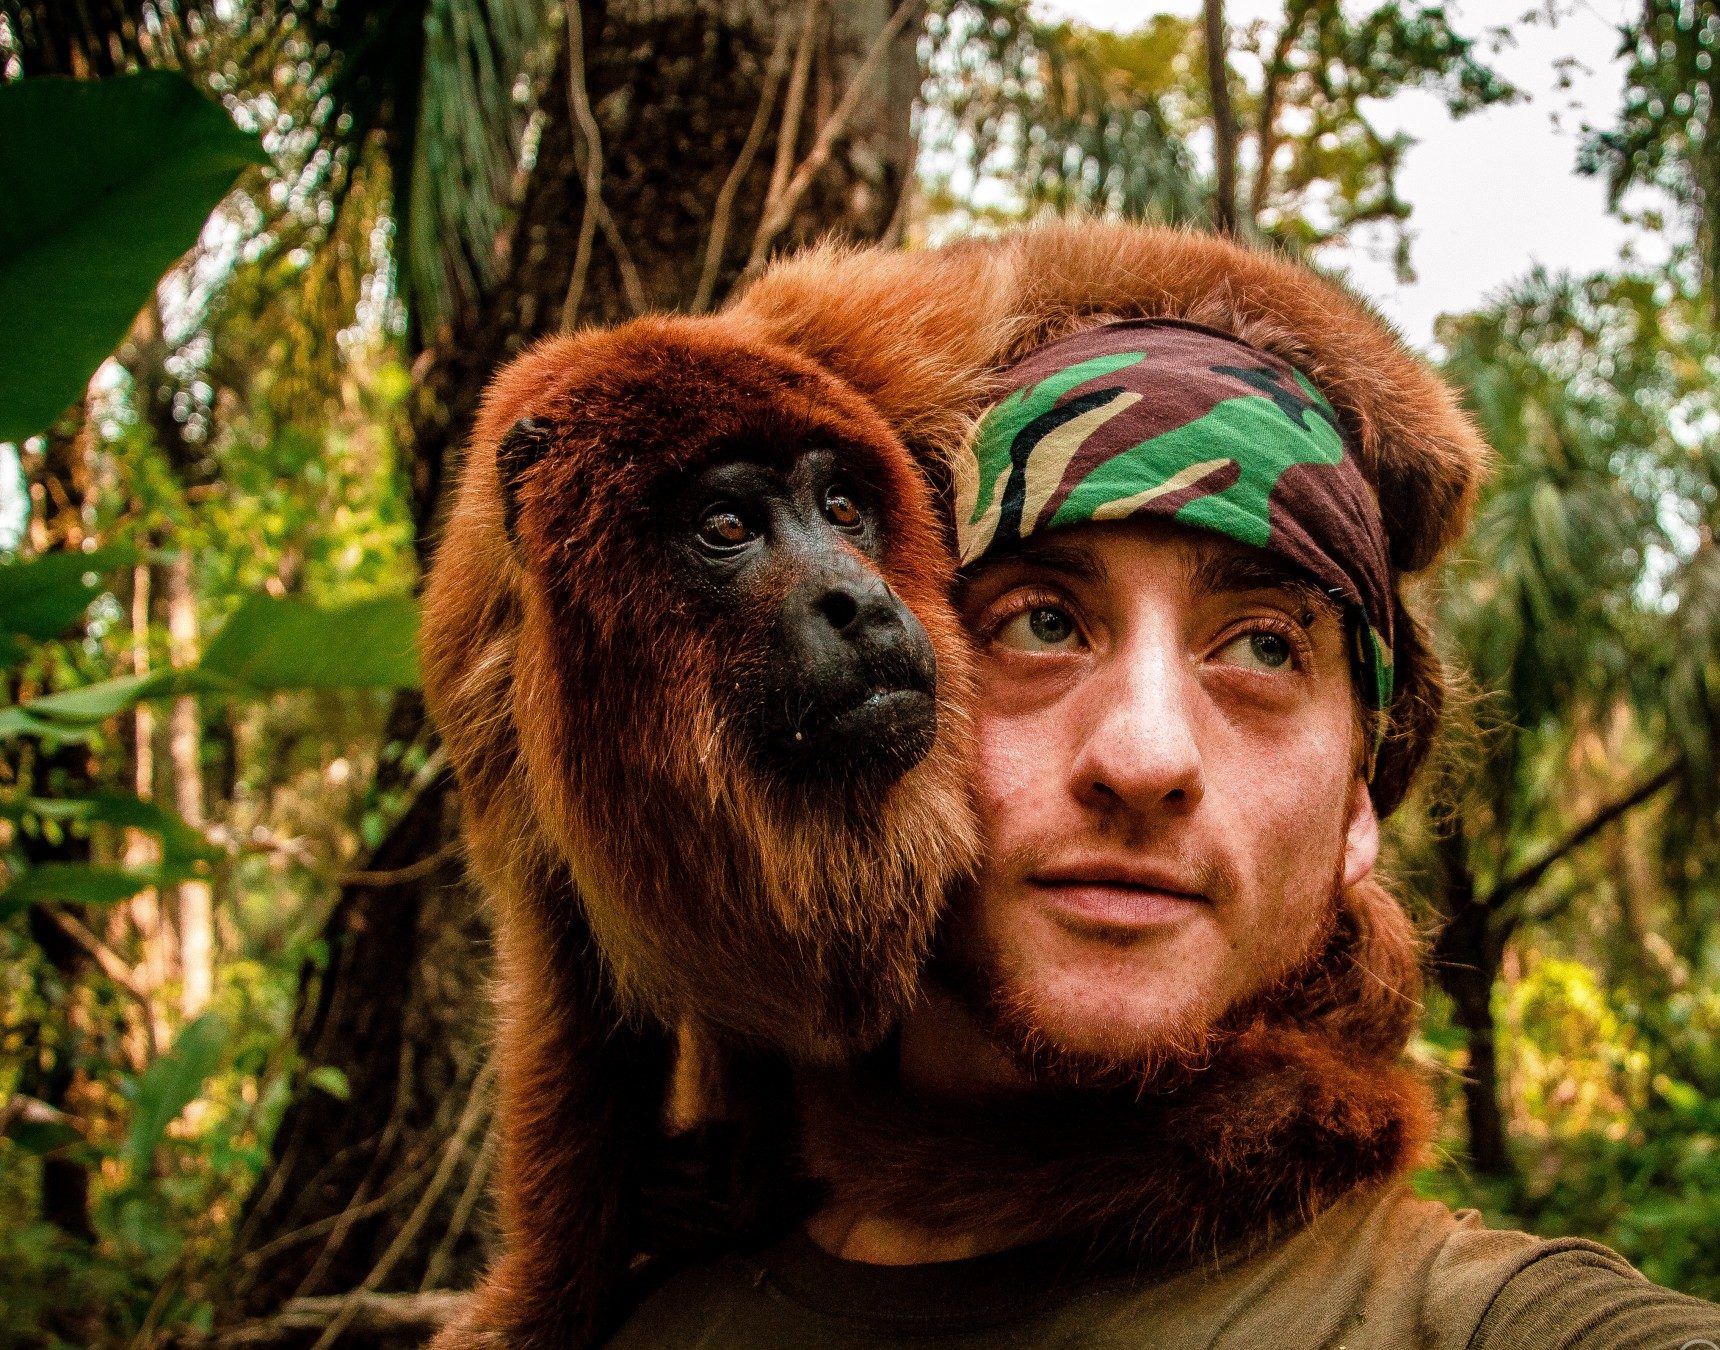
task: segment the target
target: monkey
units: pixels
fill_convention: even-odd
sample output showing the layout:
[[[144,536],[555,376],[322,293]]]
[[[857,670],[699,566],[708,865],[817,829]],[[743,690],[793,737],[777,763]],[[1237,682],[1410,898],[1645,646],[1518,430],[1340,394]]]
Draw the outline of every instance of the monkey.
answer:
[[[596,1232],[622,1220],[629,1165],[667,1110],[674,1043],[767,1051],[792,1064],[829,1064],[879,1041],[913,995],[947,886],[972,865],[978,847],[967,792],[967,650],[950,598],[953,558],[924,473],[868,403],[815,362],[714,319],[645,318],[616,329],[546,340],[499,373],[485,396],[424,602],[424,690],[458,778],[469,858],[496,905],[503,1252],[467,1321],[509,1344],[585,1344],[603,1321],[587,1292],[614,1285],[620,1268],[591,1269],[613,1242],[562,1261],[569,1225]]]
[[[630,1267],[648,1244],[636,1218],[647,1142],[662,1137],[682,1027],[781,1064],[831,1064],[876,1042],[913,992],[944,890],[972,867],[976,844],[965,795],[970,664],[947,601],[955,567],[947,517],[962,492],[960,452],[1002,369],[1039,344],[1115,318],[1183,318],[1231,333],[1295,363],[1325,390],[1378,489],[1398,568],[1415,572],[1438,553],[1475,492],[1487,453],[1449,393],[1355,297],[1265,253],[1183,230],[1072,220],[917,253],[823,245],[777,261],[715,317],[651,320],[541,343],[496,377],[483,402],[425,597],[424,688],[459,780],[470,863],[497,907],[501,1255],[442,1347],[591,1345],[624,1313]],[[828,562],[844,576],[882,582],[925,632],[924,647],[898,612],[894,656],[847,654],[854,676],[824,674],[835,618],[798,587]],[[1407,662],[1373,788],[1384,810],[1397,802],[1426,746],[1439,703],[1418,624],[1398,615]],[[768,567],[723,569],[733,530],[795,541]],[[814,623],[815,643],[784,633],[783,623]],[[857,617],[868,580],[847,587]]]

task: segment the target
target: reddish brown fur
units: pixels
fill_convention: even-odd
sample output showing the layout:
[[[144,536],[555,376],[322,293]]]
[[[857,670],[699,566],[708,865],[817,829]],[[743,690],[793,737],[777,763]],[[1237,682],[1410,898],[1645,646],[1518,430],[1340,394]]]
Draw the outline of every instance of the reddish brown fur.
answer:
[[[1208,235],[1183,230],[1084,220],[1068,220],[939,250],[907,254],[828,247],[798,254],[773,266],[729,311],[730,321],[821,361],[872,401],[934,475],[944,477],[983,408],[995,397],[997,369],[1047,341],[1118,318],[1171,317],[1201,322],[1281,356],[1309,376],[1335,406],[1377,490],[1396,568],[1406,574],[1424,569],[1465,530],[1491,455],[1449,387],[1416,356],[1366,302],[1304,265]],[[1372,791],[1382,814],[1396,807],[1427,750],[1444,695],[1438,665],[1411,616],[1399,614],[1396,696]]]
[[[662,1036],[618,1026],[629,1012],[665,1029],[689,1019],[729,1043],[758,1044],[808,1063],[877,1041],[912,995],[946,885],[970,865],[976,848],[965,779],[967,681],[964,644],[947,595],[953,570],[926,484],[892,432],[863,399],[801,356],[734,335],[723,320],[654,320],[542,343],[499,375],[486,397],[425,602],[425,688],[461,783],[469,856],[498,906],[504,1256],[482,1291],[470,1327],[504,1333],[511,1345],[581,1342],[603,1316],[596,1296],[625,1265],[624,1173],[663,1110]],[[660,508],[665,492],[714,451],[769,458],[813,447],[828,448],[889,507],[882,525],[884,576],[925,628],[938,658],[939,733],[930,754],[885,793],[830,795],[763,782],[737,732],[733,690],[762,656],[779,597],[764,596],[717,632],[694,621],[668,570]],[[527,415],[554,428],[550,449],[522,479],[515,539],[505,533],[495,450],[511,425]]]
[[[1178,1078],[1171,1093],[1000,1094],[996,1099],[935,1099],[850,1074],[819,1079],[811,1090],[808,1130],[813,1169],[831,1184],[836,1201],[863,1213],[889,1215],[932,1233],[980,1234],[1004,1243],[1056,1239],[1160,1269],[1270,1237],[1301,1224],[1356,1187],[1393,1178],[1417,1160],[1429,1137],[1432,1114],[1427,1088],[1398,1061],[1419,1013],[1418,943],[1403,910],[1378,884],[1368,881],[1347,891],[1335,938],[1312,969],[1241,1017],[1201,1072]]]
[[[910,988],[921,928],[894,903],[901,946],[881,958],[867,950],[863,913],[901,856],[924,877],[959,866],[967,839],[958,735],[918,772],[918,803],[882,813],[865,866],[831,884],[836,851],[854,842],[844,822],[804,823],[722,794],[734,775],[731,750],[711,723],[709,635],[690,634],[674,669],[699,672],[698,680],[623,679],[579,664],[585,644],[617,654],[630,602],[664,599],[630,586],[624,532],[557,518],[584,490],[577,478],[533,482],[523,532],[562,588],[529,586],[503,533],[493,459],[500,436],[525,412],[570,412],[569,387],[590,385],[666,455],[705,434],[703,400],[742,416],[726,385],[734,376],[812,381],[866,441],[898,435],[940,487],[1004,364],[1046,340],[1117,317],[1183,317],[1231,332],[1301,367],[1336,406],[1377,486],[1397,566],[1424,569],[1465,527],[1488,454],[1450,392],[1362,301],[1302,267],[1204,235],[1079,220],[927,253],[817,249],[778,263],[720,318],[549,341],[499,375],[485,402],[427,600],[425,683],[462,781],[472,861],[499,904],[504,1253],[466,1323],[440,1344],[582,1345],[601,1323],[631,1249],[622,1178],[662,1097],[661,1038],[614,1030],[621,1006],[593,954],[567,870],[577,875],[592,928],[633,1004],[666,1019],[691,1006],[806,1057],[836,1048],[818,980],[849,957],[870,960],[847,997],[873,1000],[865,1031]],[[1358,1150],[1363,1169],[1398,1167],[1417,1136],[1420,1097],[1389,1067],[1402,1010],[1381,1022],[1365,1003],[1345,1014],[1347,1036],[1388,1041],[1378,1092],[1363,1096],[1341,1039],[1284,1034],[1259,1050],[1281,1066],[1284,1092],[1259,1098],[1260,1109],[1301,1100],[1321,1131],[1316,1160]],[[1441,698],[1437,664],[1408,620],[1402,621],[1393,733],[1374,788],[1383,809],[1395,805],[1426,748]],[[684,921],[698,908],[629,910],[665,878],[706,880],[750,895],[723,936]],[[948,553],[932,531],[918,528],[890,577],[924,620],[949,574]],[[1188,1183],[1156,1198],[1159,1213],[1193,1206],[1185,1239],[1208,1231],[1197,1184],[1225,1180],[1252,1137],[1241,1130],[1242,1152],[1196,1152]],[[708,362],[693,370],[672,364],[648,401],[620,387],[629,362],[652,362],[652,335],[681,334]],[[607,562],[577,571],[605,600],[570,621],[579,550],[549,546],[576,537]],[[731,831],[760,842],[740,877],[708,875]],[[660,763],[637,779],[622,768],[627,749],[646,724]],[[1346,1165],[1284,1180],[1295,1207],[1310,1202],[1310,1185],[1337,1185]],[[1398,932],[1411,969],[1415,952],[1388,897],[1375,927]],[[940,691],[952,725],[966,699],[959,672]],[[812,1007],[810,1038],[782,1023],[796,1000]],[[761,366],[722,364],[738,345],[760,354]]]

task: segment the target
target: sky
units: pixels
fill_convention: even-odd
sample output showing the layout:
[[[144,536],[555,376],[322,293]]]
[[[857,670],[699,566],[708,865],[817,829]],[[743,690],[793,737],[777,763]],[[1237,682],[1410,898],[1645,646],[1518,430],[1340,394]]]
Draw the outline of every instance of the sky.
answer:
[[[1637,0],[1557,0],[1558,23],[1524,23],[1526,9],[1546,10],[1545,0],[1470,0],[1445,7],[1458,31],[1470,36],[1508,26],[1511,43],[1488,55],[1489,62],[1529,97],[1515,105],[1489,108],[1454,122],[1437,96],[1412,92],[1378,107],[1381,130],[1406,132],[1417,141],[1400,167],[1399,192],[1412,206],[1412,263],[1418,279],[1408,286],[1396,282],[1384,237],[1369,248],[1333,249],[1321,255],[1326,264],[1342,269],[1419,348],[1431,348],[1434,321],[1440,313],[1471,310],[1536,264],[1580,273],[1609,267],[1633,242],[1642,257],[1660,256],[1655,241],[1608,214],[1604,181],[1576,174],[1575,161],[1583,125],[1609,126],[1617,109],[1624,68],[1616,57],[1618,23],[1637,8]],[[1040,0],[1041,12],[1127,32],[1155,13],[1200,14],[1200,0]],[[1281,0],[1227,0],[1226,21],[1238,27],[1257,17],[1274,23],[1282,12]],[[1556,89],[1560,58],[1576,58],[1569,89]]]

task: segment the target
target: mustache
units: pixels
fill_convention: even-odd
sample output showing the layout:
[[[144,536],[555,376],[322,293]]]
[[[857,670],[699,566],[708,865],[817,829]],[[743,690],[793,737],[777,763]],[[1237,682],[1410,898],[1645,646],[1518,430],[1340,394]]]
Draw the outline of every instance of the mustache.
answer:
[[[1032,876],[1062,870],[1067,863],[1102,853],[1113,856],[1135,856],[1187,881],[1189,888],[1216,906],[1224,906],[1240,892],[1240,878],[1227,860],[1186,848],[1172,841],[1149,841],[1131,833],[1118,832],[1072,843],[1068,836],[1049,831],[1025,839],[996,855],[991,866],[996,875],[1008,882],[1020,882]]]

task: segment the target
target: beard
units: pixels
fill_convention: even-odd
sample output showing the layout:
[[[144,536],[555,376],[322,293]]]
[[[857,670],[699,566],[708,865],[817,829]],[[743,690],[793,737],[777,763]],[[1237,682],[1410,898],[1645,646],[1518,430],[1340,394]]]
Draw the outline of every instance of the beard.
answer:
[[[1278,968],[1262,971],[1256,984],[1217,1009],[1190,1002],[1165,1013],[1126,1044],[1095,1049],[1070,1045],[1055,1029],[1059,1020],[1032,978],[995,943],[987,940],[972,921],[945,924],[926,976],[956,999],[1026,1086],[1146,1095],[1176,1090],[1208,1068],[1223,1049],[1245,1031],[1265,1023],[1290,1023],[1322,1008],[1337,971],[1348,963],[1356,937],[1353,924],[1345,921],[1345,891],[1340,858],[1302,943]],[[1201,870],[1203,894],[1221,901],[1237,894],[1237,878],[1216,866]],[[1005,859],[1006,875],[1032,875],[1043,856],[1038,848],[1019,849]],[[955,897],[951,913],[972,915],[976,896],[972,892]]]

